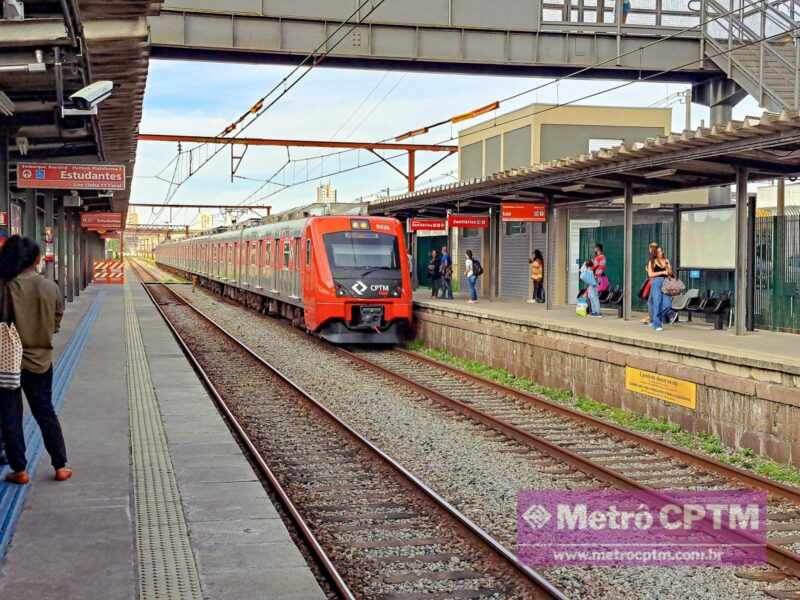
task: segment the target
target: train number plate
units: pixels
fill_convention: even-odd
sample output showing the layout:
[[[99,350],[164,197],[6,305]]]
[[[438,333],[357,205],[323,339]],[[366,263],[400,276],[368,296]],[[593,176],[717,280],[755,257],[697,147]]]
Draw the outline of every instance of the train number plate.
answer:
[[[360,320],[362,324],[371,327],[376,327],[381,325],[383,319],[384,309],[380,306],[363,306],[359,308]]]

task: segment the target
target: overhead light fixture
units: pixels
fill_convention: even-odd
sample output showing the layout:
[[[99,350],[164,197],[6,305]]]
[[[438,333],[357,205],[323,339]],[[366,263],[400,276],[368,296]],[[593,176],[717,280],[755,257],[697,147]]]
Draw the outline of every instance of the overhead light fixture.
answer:
[[[0,115],[7,116],[13,116],[15,109],[15,105],[13,101],[2,91],[0,91]]]
[[[674,168],[670,169],[664,169],[656,171],[651,172],[644,175],[645,179],[654,179],[659,178],[670,177],[676,175],[678,170]]]
[[[22,0],[3,0],[3,19],[8,20],[24,20],[25,17],[24,12],[24,6]]]
[[[25,156],[27,155],[30,149],[29,141],[27,137],[21,136],[15,138],[15,143],[18,151],[20,155]]]
[[[469,112],[453,117],[452,116],[451,123],[454,124],[474,118],[483,114],[497,110],[500,106],[500,102],[497,101]]]
[[[585,184],[576,184],[568,186],[561,188],[562,193],[563,192],[577,192],[582,190],[586,188]]]

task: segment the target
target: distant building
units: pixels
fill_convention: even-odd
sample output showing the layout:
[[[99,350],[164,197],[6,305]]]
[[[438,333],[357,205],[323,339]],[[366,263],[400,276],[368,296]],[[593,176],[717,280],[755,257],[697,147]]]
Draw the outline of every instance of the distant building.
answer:
[[[134,226],[139,225],[139,217],[138,213],[133,210],[129,210],[127,216],[127,225],[132,225]]]
[[[481,178],[497,173],[567,157],[571,157],[667,134],[671,131],[672,111],[668,108],[607,107],[603,106],[558,106],[543,104],[534,104],[483,122],[459,132],[460,180]]]
[[[321,185],[317,188],[316,199],[316,203],[333,203],[337,202],[337,190],[328,184],[323,184],[325,185]]]
[[[757,188],[757,205],[758,209],[773,210],[777,208],[777,185],[773,184],[772,185],[762,186]],[[800,207],[800,184],[793,184],[787,181],[785,187],[785,193],[784,198],[786,207]]]
[[[198,220],[198,229],[203,232],[212,230],[214,225],[213,226],[214,218],[212,214],[206,213],[200,213]]]

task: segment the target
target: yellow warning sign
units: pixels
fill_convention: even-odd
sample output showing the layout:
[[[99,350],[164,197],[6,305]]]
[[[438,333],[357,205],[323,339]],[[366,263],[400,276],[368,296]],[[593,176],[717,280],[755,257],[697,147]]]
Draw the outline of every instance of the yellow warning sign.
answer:
[[[626,388],[631,391],[643,394],[691,409],[695,411],[697,393],[696,384],[686,381],[626,366]]]

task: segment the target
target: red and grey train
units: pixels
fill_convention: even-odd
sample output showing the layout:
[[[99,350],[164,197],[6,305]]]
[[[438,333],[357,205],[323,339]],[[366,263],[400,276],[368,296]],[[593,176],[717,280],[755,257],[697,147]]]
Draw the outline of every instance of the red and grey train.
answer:
[[[258,226],[160,244],[154,252],[157,265],[191,276],[196,276],[203,286],[265,314],[279,315],[333,343],[342,344],[399,344],[407,337],[412,317],[412,289],[403,228],[398,220],[380,217],[324,216]]]

